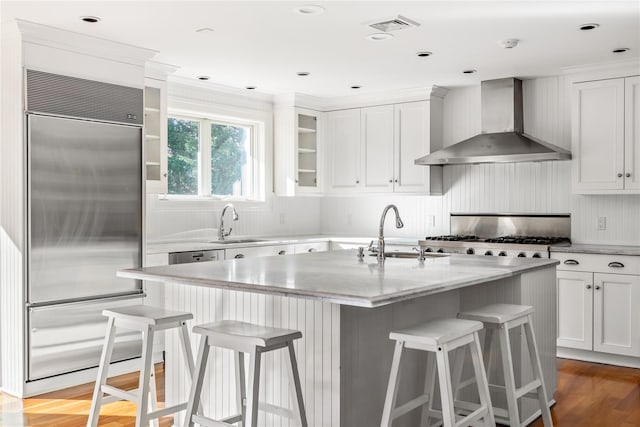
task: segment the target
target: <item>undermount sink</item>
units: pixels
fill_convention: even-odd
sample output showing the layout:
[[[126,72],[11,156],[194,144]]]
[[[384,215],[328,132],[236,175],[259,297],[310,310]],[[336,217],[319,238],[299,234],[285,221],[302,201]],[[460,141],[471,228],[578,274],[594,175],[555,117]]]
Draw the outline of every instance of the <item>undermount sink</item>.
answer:
[[[228,244],[247,243],[251,243],[262,242],[266,240],[260,239],[253,239],[249,238],[247,239],[233,239],[217,240],[211,241],[208,243],[223,244]]]
[[[385,258],[417,258],[419,253],[415,252],[409,252],[392,251],[384,253]],[[439,253],[426,253],[423,255],[427,258],[445,257],[450,255],[449,254]],[[377,256],[376,252],[369,255],[372,256]]]

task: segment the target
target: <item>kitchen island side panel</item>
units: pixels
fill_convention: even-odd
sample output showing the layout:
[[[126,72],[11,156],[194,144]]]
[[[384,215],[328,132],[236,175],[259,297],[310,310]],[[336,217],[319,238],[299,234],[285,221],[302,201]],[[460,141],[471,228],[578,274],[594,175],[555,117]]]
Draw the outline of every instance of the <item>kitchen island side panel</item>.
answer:
[[[165,305],[167,309],[190,312],[194,314],[194,320],[187,322],[190,332],[194,325],[213,322],[225,319],[244,321],[269,326],[296,329],[302,332],[303,338],[294,342],[309,426],[336,426],[340,424],[340,306],[330,303],[303,299],[168,283],[164,284],[154,283],[149,286],[165,286]],[[236,413],[234,365],[231,351],[212,347],[203,389],[204,415],[219,419]],[[264,354],[263,358],[260,387],[260,403],[291,408],[290,394],[286,364],[288,360],[284,351],[280,350]],[[166,378],[165,383],[167,406],[186,401],[188,396],[190,381],[186,370],[179,339],[175,331],[167,331],[166,336]],[[288,427],[297,425],[286,418],[260,410],[258,426]],[[195,355],[199,344],[200,336],[191,334],[191,344]],[[181,427],[184,415],[181,413],[175,417],[174,425]]]

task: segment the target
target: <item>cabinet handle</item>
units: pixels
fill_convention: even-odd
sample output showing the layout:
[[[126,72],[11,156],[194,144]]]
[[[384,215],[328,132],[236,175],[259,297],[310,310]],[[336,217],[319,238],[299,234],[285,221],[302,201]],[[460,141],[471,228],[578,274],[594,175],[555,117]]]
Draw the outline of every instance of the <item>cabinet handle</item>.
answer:
[[[598,285],[596,285],[595,288],[595,290],[600,290],[600,286]]]
[[[608,267],[615,268],[623,268],[624,266],[624,264],[620,262],[610,262],[608,265]]]
[[[620,178],[624,175],[622,173],[618,173],[617,176],[619,178]]]
[[[579,262],[576,260],[572,259],[568,259],[564,261],[565,266],[566,265],[579,265]]]
[[[593,287],[590,285],[586,285],[586,289],[590,289]]]
[[[308,251],[309,253],[316,252],[316,249],[314,248],[309,248]]]
[[[286,250],[282,250],[278,252],[278,255],[284,255],[286,254]]]
[[[625,177],[626,176],[628,178],[632,177],[631,176],[631,173],[626,173]]]
[[[243,254],[238,254],[233,257],[236,259],[240,259],[245,257],[245,255]]]

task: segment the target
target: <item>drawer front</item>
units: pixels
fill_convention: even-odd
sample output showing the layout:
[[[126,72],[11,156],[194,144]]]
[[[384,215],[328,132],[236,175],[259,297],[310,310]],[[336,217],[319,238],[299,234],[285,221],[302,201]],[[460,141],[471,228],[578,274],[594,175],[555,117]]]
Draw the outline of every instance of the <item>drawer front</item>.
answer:
[[[557,268],[558,270],[595,272],[606,273],[640,275],[640,257],[636,256],[622,255],[589,254],[581,253],[567,253],[551,252],[551,258],[559,260],[560,264]]]
[[[251,258],[268,256],[287,255],[295,254],[295,245],[274,245],[272,246],[259,246],[239,248],[227,249],[225,251],[225,260],[244,258]]]

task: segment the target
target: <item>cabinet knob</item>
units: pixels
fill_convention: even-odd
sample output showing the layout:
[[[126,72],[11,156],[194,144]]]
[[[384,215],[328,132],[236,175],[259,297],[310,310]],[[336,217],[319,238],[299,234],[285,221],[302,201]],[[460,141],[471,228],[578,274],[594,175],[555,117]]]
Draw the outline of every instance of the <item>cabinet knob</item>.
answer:
[[[164,177],[166,178],[167,177],[167,173],[164,173],[163,176]]]
[[[356,184],[359,184],[361,182],[358,180],[356,180]]]
[[[626,173],[625,177],[626,176],[628,178],[632,177],[631,176],[631,173]]]
[[[393,180],[391,179],[390,178],[389,183],[393,183]]]
[[[617,176],[619,178],[620,178],[624,175],[622,173],[618,173]]]
[[[398,179],[394,179],[396,180],[393,182],[398,183]]]
[[[595,288],[595,290],[600,290],[600,286],[598,285],[596,285]]]
[[[296,178],[295,183],[298,184],[299,182],[298,178],[297,180]]]
[[[590,289],[593,287],[590,285],[586,285],[586,289]]]

